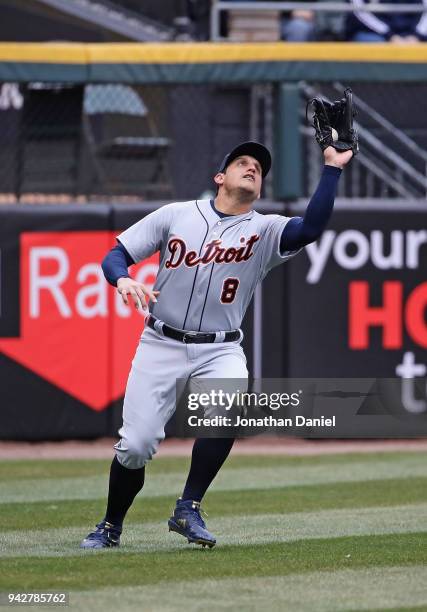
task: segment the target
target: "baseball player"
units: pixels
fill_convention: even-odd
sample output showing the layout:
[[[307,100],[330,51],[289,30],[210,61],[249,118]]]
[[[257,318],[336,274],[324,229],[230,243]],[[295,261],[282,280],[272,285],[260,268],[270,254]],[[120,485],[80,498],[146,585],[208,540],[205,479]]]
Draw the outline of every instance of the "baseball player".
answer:
[[[81,544],[83,548],[118,547],[124,518],[136,495],[143,488],[146,463],[152,458],[164,436],[164,426],[175,411],[175,379],[207,378],[247,379],[246,359],[241,346],[242,335],[240,325],[256,286],[273,267],[288,260],[303,247],[318,238],[326,226],[332,212],[339,176],[353,154],[352,150],[341,152],[328,145],[324,151],[325,164],[319,184],[307,207],[304,217],[287,217],[275,214],[263,215],[253,210],[253,204],[260,195],[262,182],[270,170],[271,158],[268,148],[257,142],[245,142],[235,147],[224,159],[214,178],[218,192],[214,200],[199,200],[165,205],[142,219],[117,237],[117,244],[107,255],[102,264],[106,280],[116,287],[124,302],[147,312],[146,324],[132,364],[124,399],[123,422],[111,467],[106,515]],[[200,513],[200,502],[230,452],[234,440],[229,438],[199,438],[194,443],[190,469],[184,489],[168,522],[169,528],[194,543],[212,547],[217,540],[207,529]],[[160,267],[153,291],[131,278],[127,268],[160,250]]]

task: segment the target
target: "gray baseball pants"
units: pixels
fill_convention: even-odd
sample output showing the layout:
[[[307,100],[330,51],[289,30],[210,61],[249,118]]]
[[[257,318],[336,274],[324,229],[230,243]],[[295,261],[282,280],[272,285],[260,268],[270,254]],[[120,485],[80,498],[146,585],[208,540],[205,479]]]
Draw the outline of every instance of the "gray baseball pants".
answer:
[[[204,344],[186,344],[166,337],[146,326],[141,337],[132,365],[127,384],[123,408],[123,425],[119,431],[120,440],[115,446],[118,461],[124,466],[131,469],[141,468],[156,452],[160,443],[165,437],[164,427],[175,411],[176,405],[176,379],[193,380],[197,387],[197,379],[217,378],[222,379],[247,379],[246,357],[239,342],[220,342]]]

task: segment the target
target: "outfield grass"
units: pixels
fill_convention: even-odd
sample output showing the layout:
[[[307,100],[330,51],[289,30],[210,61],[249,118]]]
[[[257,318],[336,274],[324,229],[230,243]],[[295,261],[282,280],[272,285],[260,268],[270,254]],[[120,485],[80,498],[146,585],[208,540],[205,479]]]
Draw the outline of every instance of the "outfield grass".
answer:
[[[77,610],[143,610],[158,611],[193,610],[284,610],[306,612],[427,610],[427,454],[411,452],[310,457],[231,457],[203,502],[209,513],[208,526],[217,536],[218,544],[212,551],[188,545],[184,539],[167,531],[166,522],[186,474],[189,459],[159,458],[148,467],[147,485],[128,515],[120,549],[101,551],[80,551],[79,542],[103,515],[109,463],[104,461],[12,461],[0,463],[0,591],[70,590],[70,608]]]

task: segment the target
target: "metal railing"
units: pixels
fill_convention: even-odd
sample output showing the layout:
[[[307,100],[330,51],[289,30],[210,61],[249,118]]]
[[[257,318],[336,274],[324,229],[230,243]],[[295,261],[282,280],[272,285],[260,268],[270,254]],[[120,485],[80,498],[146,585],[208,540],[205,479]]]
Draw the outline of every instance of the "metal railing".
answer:
[[[61,11],[68,15],[79,18],[86,22],[98,25],[118,34],[135,41],[146,42],[167,41],[174,38],[174,31],[163,24],[154,21],[121,6],[119,6],[108,0],[36,0],[40,3],[47,6]]]
[[[255,12],[264,11],[274,12],[281,11],[289,11],[301,9],[317,12],[333,12],[337,13],[350,12],[354,12],[356,7],[351,3],[346,3],[342,1],[310,2],[287,1],[283,2],[243,2],[245,1],[234,2],[217,0],[212,3],[210,26],[210,37],[212,41],[217,41],[222,40],[220,32],[220,27],[221,13],[228,11],[251,11]],[[425,12],[425,7],[422,3],[418,4],[408,4],[404,3],[394,4],[387,3],[381,4],[377,2],[370,2],[365,4],[361,7],[357,7],[358,11],[374,13],[421,13]]]

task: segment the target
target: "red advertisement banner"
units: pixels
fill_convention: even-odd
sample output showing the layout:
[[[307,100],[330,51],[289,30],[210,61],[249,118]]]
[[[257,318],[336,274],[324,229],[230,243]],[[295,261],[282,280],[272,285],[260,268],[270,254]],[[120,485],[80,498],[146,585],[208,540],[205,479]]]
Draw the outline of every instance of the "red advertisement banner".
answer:
[[[102,259],[115,242],[114,238],[117,232],[99,231],[66,231],[62,232],[24,232],[20,236],[20,337],[0,339],[0,351],[96,411],[100,411],[123,395],[132,358],[144,326],[144,317],[139,311],[123,304],[119,295],[105,280],[101,268]],[[154,284],[158,266],[158,254],[132,268],[132,276],[149,285]]]

